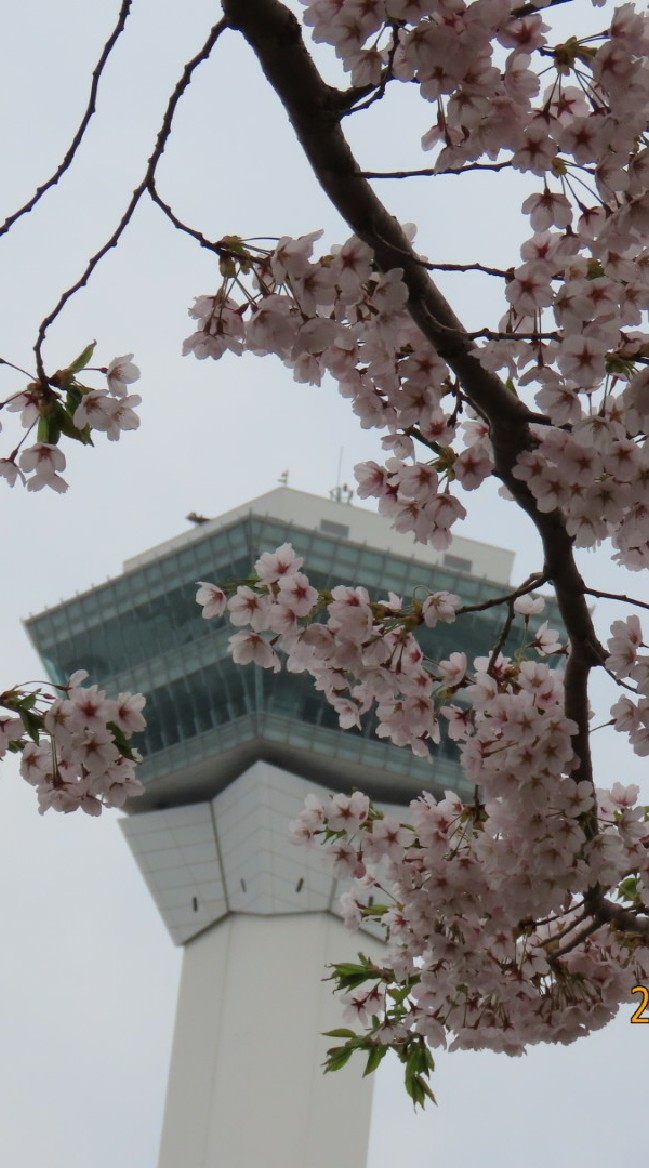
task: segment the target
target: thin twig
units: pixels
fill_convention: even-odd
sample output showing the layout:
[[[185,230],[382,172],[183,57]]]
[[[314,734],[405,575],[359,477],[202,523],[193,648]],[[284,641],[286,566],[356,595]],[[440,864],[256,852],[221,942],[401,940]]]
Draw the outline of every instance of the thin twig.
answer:
[[[7,217],[0,227],[0,237],[9,231],[17,220],[31,211],[46,192],[54,187],[72,163],[96,108],[96,98],[100,79],[109,57],[123,30],[131,8],[132,0],[123,0],[117,22],[104,46],[93,72],[88,102],[79,126],[62,160],[51,176],[39,186],[29,200],[13,213]]]
[[[411,261],[418,263],[424,269],[430,271],[468,272],[477,271],[509,280],[513,279],[514,269],[512,268],[507,270],[485,265],[475,262],[467,264],[451,263],[436,263],[419,256],[414,256],[411,249],[403,250],[403,254]]]
[[[428,270],[433,271],[464,272],[477,271],[489,275],[506,279],[510,279],[513,275],[513,269],[506,270],[485,265],[475,262],[470,264],[448,263],[433,263],[426,261],[422,261],[422,265]]]
[[[385,67],[382,71],[381,81],[366,100],[357,105],[351,105],[342,112],[341,117],[346,117],[369,108],[378,101],[383,98],[386,92],[388,82],[394,80],[392,69],[398,45],[397,27],[393,23],[392,28],[392,41],[388,54],[388,59]],[[382,32],[387,27],[384,24]]]
[[[0,358],[0,365],[4,365],[11,368],[16,371],[21,373],[28,377],[32,377],[32,374],[20,367],[16,365],[12,362],[6,359]]]
[[[413,177],[439,177],[445,175],[458,175],[470,171],[492,171],[497,172],[512,166],[510,160],[497,163],[468,163],[461,167],[438,170],[434,168],[385,172],[359,171],[359,176],[368,179],[399,179]]]
[[[645,602],[635,598],[630,597],[624,594],[611,593],[590,588],[585,588],[585,593],[600,599],[608,599],[622,602],[634,605],[645,609],[649,609],[649,602]]]
[[[569,941],[561,948],[554,952],[545,955],[550,965],[555,961],[562,957],[575,948],[601,927],[600,922],[591,918],[590,922]]]
[[[511,17],[524,17],[538,12],[547,10],[547,8],[556,6],[571,2],[571,0],[549,0],[549,3],[541,4],[527,3],[511,11]]]
[[[154,174],[148,179],[147,190],[153,202],[159,207],[175,228],[193,238],[202,248],[211,251],[220,256],[230,253],[219,243],[208,240],[199,230],[188,225],[178,218],[170,205],[163,200],[158,191]]]
[[[603,660],[602,665],[607,675],[611,678],[617,686],[626,690],[636,696],[640,695],[640,689],[629,684],[616,675],[606,664]]]
[[[498,657],[505,645],[512,626],[515,614],[513,603],[511,600],[508,604],[508,613],[499,638],[494,647],[490,656],[486,672],[491,675]]]
[[[542,573],[533,573],[528,578],[519,588],[507,595],[490,599],[479,604],[463,606],[456,610],[456,615],[486,610],[514,600],[522,596],[527,595],[542,585],[547,582],[547,577]]]
[[[557,331],[545,333],[541,332],[524,333],[506,332],[498,332],[488,329],[471,332],[466,334],[471,340],[481,339],[485,339],[493,341],[498,341],[502,340],[509,341],[527,340],[535,342],[547,340],[550,341],[562,339],[561,334]]]
[[[169,138],[177,105],[188,85],[196,68],[209,57],[214,46],[222,32],[228,27],[227,21],[223,18],[212,27],[203,46],[185,66],[168,102],[153,151],[149,158],[143,178],[133,191],[128,205],[112,235],[91,258],[79,279],[64,292],[51,312],[41,321],[34,350],[39,378],[47,382],[42,360],[42,348],[47,330],[58,316],[72,296],[85,286],[101,259],[116,246],[133,216],[135,210],[154,175]]]

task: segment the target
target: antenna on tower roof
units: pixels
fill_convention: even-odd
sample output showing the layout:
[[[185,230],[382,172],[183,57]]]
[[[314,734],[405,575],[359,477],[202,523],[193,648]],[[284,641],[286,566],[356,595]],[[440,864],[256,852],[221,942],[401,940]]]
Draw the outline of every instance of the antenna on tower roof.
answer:
[[[279,477],[278,482],[283,486],[287,486],[289,477],[289,470],[285,469]]]
[[[336,484],[335,488],[329,492],[331,501],[350,504],[354,491],[345,482],[341,485],[340,481],[344,450],[341,446],[339,454],[338,467],[337,471]]]

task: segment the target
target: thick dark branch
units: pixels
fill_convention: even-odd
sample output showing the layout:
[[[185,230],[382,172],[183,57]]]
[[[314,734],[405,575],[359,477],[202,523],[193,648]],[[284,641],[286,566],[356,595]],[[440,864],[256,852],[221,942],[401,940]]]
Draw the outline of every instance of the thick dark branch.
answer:
[[[55,186],[71,164],[81,143],[89,123],[96,109],[96,98],[100,79],[110,55],[123,30],[132,5],[132,0],[123,0],[117,22],[103,48],[93,72],[88,102],[79,126],[62,160],[51,176],[39,186],[27,202],[5,219],[4,223],[0,226],[0,237],[6,233],[18,219],[30,212],[46,192]]]
[[[585,898],[589,908],[596,920],[601,924],[612,924],[620,931],[633,934],[638,937],[642,938],[645,942],[649,941],[649,919],[643,909],[637,913],[607,900],[599,890],[592,890]]]
[[[572,645],[565,672],[565,708],[566,716],[574,720],[578,727],[577,733],[572,738],[572,744],[579,761],[578,767],[570,773],[575,782],[592,781],[592,762],[590,749],[589,708],[587,685],[588,676],[592,663],[590,655],[586,648],[578,643]]]
[[[197,67],[209,57],[216,42],[228,23],[222,19],[213,26],[204,44],[198,52],[185,66],[168,102],[156,140],[154,148],[149,158],[143,178],[133,191],[129,203],[114,232],[91,258],[79,279],[63,293],[54,308],[41,322],[34,350],[39,378],[43,383],[47,380],[42,359],[42,348],[47,330],[58,316],[72,296],[85,286],[101,259],[116,246],[131,220],[144,192],[148,190],[168,141],[178,103],[188,86]]]
[[[361,172],[342,131],[338,106],[340,94],[322,80],[303,42],[299,23],[279,0],[224,0],[223,7],[229,25],[240,30],[256,55],[269,82],[284,105],[295,132],[323,190],[352,230],[371,247],[379,270],[401,269],[409,294],[408,308],[414,321],[455,373],[465,395],[480,415],[489,419],[496,474],[504,481],[519,506],[530,516],[541,536],[545,553],[544,574],[554,585],[561,614],[571,641],[571,663],[567,683],[568,714],[578,720],[580,729],[575,744],[582,749],[580,778],[592,778],[588,749],[586,692],[589,669],[602,661],[603,651],[597,640],[584,595],[584,584],[574,561],[573,544],[560,513],[542,514],[528,488],[512,475],[518,456],[533,444],[529,428],[532,412],[492,373],[482,367],[473,351],[473,343],[457,316],[421,264],[397,221],[386,210]]]
[[[478,389],[484,405],[514,424],[525,425],[526,407],[515,399],[496,376],[485,370],[471,353],[471,344],[461,323],[442,294],[422,270],[421,264],[397,221],[388,212],[363,177],[341,129],[338,108],[338,91],[323,82],[303,42],[300,26],[294,15],[277,0],[249,0],[246,4],[225,0],[223,7],[229,25],[240,30],[256,54],[267,79],[283,103],[298,138],[323,190],[354,232],[372,248],[378,267],[384,271],[401,267],[410,293],[409,308],[415,320],[460,378]]]

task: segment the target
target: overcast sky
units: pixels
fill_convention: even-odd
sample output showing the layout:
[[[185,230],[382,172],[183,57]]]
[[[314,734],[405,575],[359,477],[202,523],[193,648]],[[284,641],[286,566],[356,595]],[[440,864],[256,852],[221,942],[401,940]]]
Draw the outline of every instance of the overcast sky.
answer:
[[[43,675],[19,621],[120,571],[123,560],[185,529],[188,511],[218,514],[272,488],[287,467],[290,486],[324,495],[334,486],[341,447],[345,479],[357,460],[380,456],[379,435],[361,430],[333,386],[302,387],[272,359],[229,359],[217,364],[180,358],[181,340],[192,329],[185,313],[194,296],[216,290],[215,262],[174,231],[149,204],[142,206],[122,242],[51,330],[44,356],[49,370],[66,364],[94,337],[99,364],[132,350],[142,370],[142,428],[115,445],[98,438],[96,450],[66,450],[70,490],[64,497],[2,488],[4,567],[0,580],[5,648],[0,687]],[[121,837],[114,812],[100,820],[37,814],[35,796],[7,761],[0,782],[0,911],[4,940],[0,971],[0,1159],[19,1168],[155,1168],[180,962]],[[407,1160],[450,1168],[588,1163],[591,1168],[638,1157],[641,1147],[649,1032],[630,1024],[631,1002],[608,1031],[569,1049],[536,1050],[524,1059],[468,1054],[440,1057],[435,1085],[440,1107],[413,1120],[395,1069],[386,1068],[377,1086],[369,1168],[382,1168]],[[167,96],[185,60],[195,52],[216,16],[207,0],[173,4],[135,0],[128,30],[102,85],[96,124],[66,180],[0,243],[0,356],[29,369],[37,324],[112,229],[149,153]],[[326,204],[255,61],[232,34],[218,48],[179,108],[176,129],[160,172],[160,190],[181,215],[211,237],[296,234],[324,226],[326,243],[343,241],[348,233]],[[25,0],[4,8],[0,77],[0,214],[10,213],[55,166],[78,122],[94,62],[117,13],[117,0]],[[420,248],[436,260],[515,263],[520,235],[516,212],[526,185],[490,175],[471,185],[452,177],[379,187],[398,218],[420,224]],[[424,165],[417,141],[432,119],[409,95],[388,99],[348,127],[363,162],[372,169]],[[516,549],[515,582],[539,567],[538,542],[526,520],[488,491],[476,501],[461,533]],[[500,312],[490,283],[447,282],[458,312],[472,325],[493,324]],[[603,782],[639,780],[640,761],[623,753],[623,742],[606,730],[597,744]],[[599,554],[583,557],[590,581],[620,592],[640,586]],[[22,388],[15,374],[0,369],[0,397]],[[0,439],[3,455],[13,447],[10,419]]]

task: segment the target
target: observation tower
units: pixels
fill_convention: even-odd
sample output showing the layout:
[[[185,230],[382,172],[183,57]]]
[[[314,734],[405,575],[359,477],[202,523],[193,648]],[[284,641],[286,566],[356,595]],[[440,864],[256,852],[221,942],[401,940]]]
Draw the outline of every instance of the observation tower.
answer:
[[[112,696],[126,690],[146,692],[147,731],[134,740],[146,758],[139,772],[147,791],[129,805],[121,826],[173,942],[185,948],[158,1168],[331,1168],[331,1131],[340,1132],[346,1168],[365,1168],[371,1107],[371,1081],[361,1079],[358,1067],[323,1077],[324,1031],[341,1025],[340,1009],[323,979],[325,967],[379,943],[349,935],[336,915],[340,888],[314,849],[294,848],[288,840],[288,822],[297,816],[309,791],[361,789],[383,805],[403,805],[422,791],[464,790],[454,744],[443,738],[432,764],[375,737],[370,718],[361,731],[340,731],[337,716],[307,676],[233,665],[226,648],[233,629],[227,620],[204,621],[195,599],[197,580],[226,582],[247,576],[259,555],[289,540],[303,560],[311,582],[321,589],[344,583],[365,584],[374,600],[393,592],[408,598],[416,587],[456,593],[469,605],[506,593],[514,555],[507,551],[456,536],[447,553],[414,544],[377,514],[342,501],[339,491],[327,500],[282,486],[217,518],[197,521],[192,529],[126,562],[121,575],[28,621],[28,631],[54,682],[62,683],[79,667]],[[490,651],[503,625],[501,608],[462,616],[462,643],[469,656]],[[421,644],[433,657],[446,656],[456,645],[456,628],[420,629]]]

